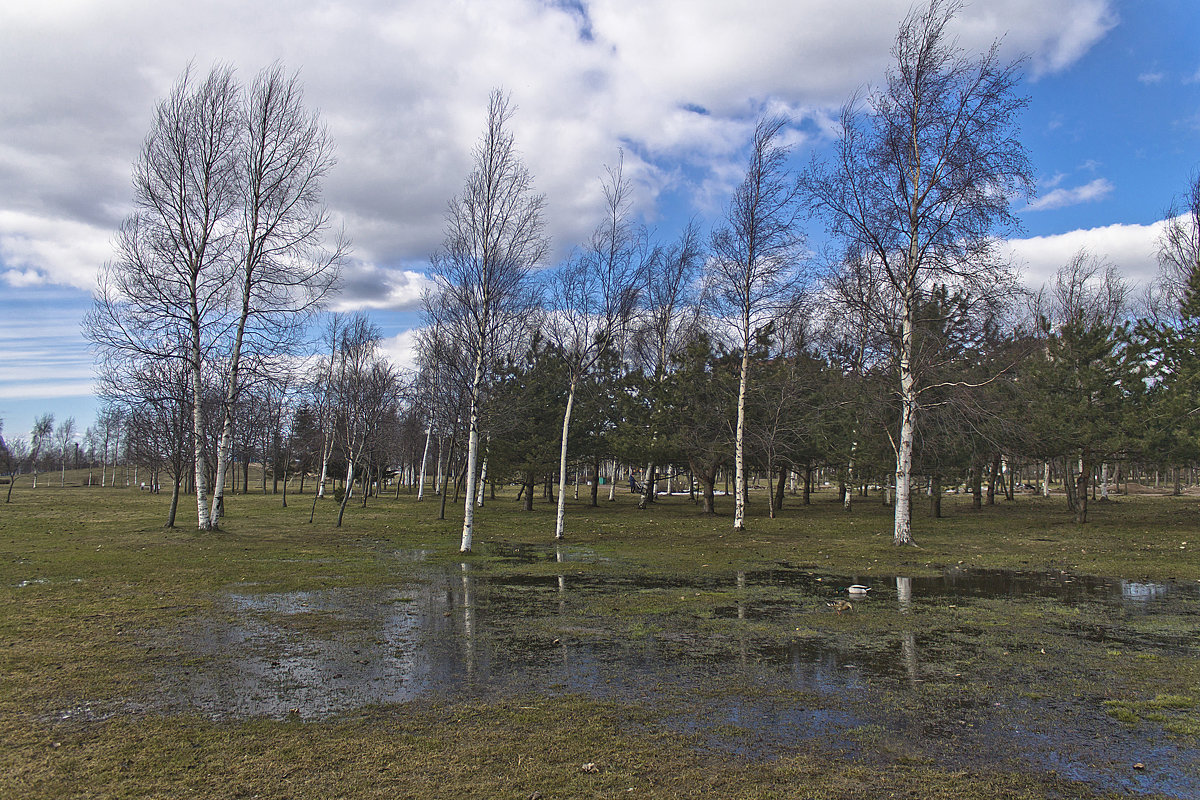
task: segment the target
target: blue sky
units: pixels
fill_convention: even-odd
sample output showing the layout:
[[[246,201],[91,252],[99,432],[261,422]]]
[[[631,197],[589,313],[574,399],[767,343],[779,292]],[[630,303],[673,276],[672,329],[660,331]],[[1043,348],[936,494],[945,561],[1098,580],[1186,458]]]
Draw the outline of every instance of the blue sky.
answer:
[[[320,110],[338,147],[339,163],[326,184],[326,203],[355,245],[339,310],[366,309],[384,329],[389,350],[402,362],[409,358],[426,258],[440,243],[443,208],[469,169],[470,147],[480,132],[487,91],[501,84],[518,104],[515,135],[548,202],[548,225],[559,259],[593,227],[600,204],[599,177],[623,147],[641,215],[664,239],[694,215],[705,229],[716,222],[731,186],[740,178],[744,146],[757,115],[766,109],[793,115],[798,161],[829,145],[829,122],[851,91],[881,81],[897,23],[910,6],[906,0],[769,0],[748,3],[501,0],[490,2],[293,2],[271,15],[269,5],[216,0],[179,5],[130,0],[97,3],[48,1],[37,4],[0,3],[0,227],[0,414],[7,439],[27,434],[35,414],[75,415],[81,429],[93,422],[92,359],[79,329],[98,267],[111,253],[111,236],[130,207],[129,173],[154,107],[190,59],[203,71],[216,62],[233,63],[244,79],[277,58],[302,74],[310,104]],[[1039,198],[1019,213],[1025,229],[1009,246],[1029,285],[1036,287],[1082,245],[1109,259],[1134,283],[1153,280],[1156,224],[1200,164],[1200,4],[1181,0],[976,0],[957,17],[954,30],[964,48],[975,51],[1002,36],[1005,56],[1029,55],[1024,90],[1031,100],[1020,126],[1039,181]]]

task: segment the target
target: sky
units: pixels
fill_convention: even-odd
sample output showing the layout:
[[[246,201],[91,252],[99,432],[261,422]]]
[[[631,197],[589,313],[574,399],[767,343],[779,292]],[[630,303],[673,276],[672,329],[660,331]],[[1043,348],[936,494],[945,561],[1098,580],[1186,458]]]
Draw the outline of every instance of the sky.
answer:
[[[35,415],[74,416],[81,431],[95,420],[93,357],[79,329],[101,264],[112,257],[114,233],[132,207],[130,172],[155,110],[189,62],[202,74],[215,64],[231,64],[245,82],[274,61],[300,73],[309,107],[318,110],[337,148],[338,163],[325,181],[325,203],[354,246],[335,310],[366,310],[385,332],[386,348],[401,365],[409,364],[429,256],[441,243],[447,200],[461,189],[493,87],[511,93],[515,139],[545,199],[555,262],[584,240],[599,218],[603,171],[623,154],[640,219],[664,240],[694,216],[706,232],[718,221],[732,188],[744,175],[745,149],[755,122],[764,113],[787,113],[797,164],[831,146],[838,111],[852,94],[883,82],[889,51],[910,0],[379,0],[192,0],[187,3],[152,0],[0,0],[0,414],[6,439],[27,435]],[[1016,207],[1023,229],[1005,244],[1028,286],[1036,288],[1083,246],[1114,264],[1131,283],[1144,285],[1156,275],[1155,243],[1166,208],[1200,166],[1200,6],[1192,0],[972,0],[955,19],[951,30],[964,51],[980,52],[998,40],[1004,59],[1026,58],[1021,89],[1030,102],[1018,123],[1037,178],[1037,197]]]

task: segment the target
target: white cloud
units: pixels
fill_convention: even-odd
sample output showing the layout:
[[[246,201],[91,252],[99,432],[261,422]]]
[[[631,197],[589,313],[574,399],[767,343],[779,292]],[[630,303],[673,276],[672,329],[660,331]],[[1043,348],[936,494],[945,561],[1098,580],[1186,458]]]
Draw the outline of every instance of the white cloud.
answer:
[[[81,380],[30,382],[24,382],[9,384],[0,384],[0,400],[39,399],[52,399],[86,397],[94,396],[95,388],[92,380]]]
[[[1038,181],[1038,187],[1041,189],[1054,189],[1060,185],[1063,181],[1067,177],[1065,173],[1059,172],[1052,176]]]
[[[978,47],[1000,36],[1005,36],[1005,45],[1017,51],[1029,54],[1034,79],[1066,69],[1077,61],[1110,30],[1118,24],[1119,19],[1108,0],[1076,0],[1072,2],[1047,3],[1040,0],[1012,0],[1011,2],[979,4],[967,10],[977,12],[964,14],[964,28],[979,29],[971,43]]]
[[[18,289],[45,284],[47,280],[45,275],[33,269],[18,270],[14,269],[9,269],[0,274],[0,278],[10,286]]]
[[[1163,223],[1159,222],[1149,225],[1117,224],[1090,229],[1083,229],[1055,235],[1010,240],[1007,245],[1010,257],[1022,270],[1022,281],[1031,288],[1036,289],[1043,285],[1082,248],[1113,263],[1130,283],[1144,285],[1154,280],[1158,269],[1156,256]]]
[[[1146,85],[1153,85],[1161,83],[1165,76],[1163,72],[1160,71],[1156,72],[1150,72],[1139,74],[1137,78],[1138,81]]]
[[[0,264],[8,268],[0,275],[9,286],[22,287],[44,284],[58,284],[83,289],[95,287],[97,269],[112,253],[109,242],[111,231],[77,219],[39,215],[0,208]]]
[[[400,333],[383,341],[380,348],[392,363],[399,369],[406,372],[415,372],[417,368],[417,343],[419,330],[415,328]]]
[[[310,104],[320,110],[337,145],[339,162],[326,182],[326,199],[365,263],[402,271],[423,261],[441,242],[445,201],[460,188],[482,125],[487,91],[498,85],[510,90],[519,109],[513,123],[518,143],[548,201],[548,225],[559,256],[587,235],[602,203],[597,178],[624,145],[627,169],[639,178],[638,207],[652,218],[659,193],[668,189],[704,205],[723,185],[730,164],[739,165],[752,120],[763,106],[785,108],[818,124],[857,87],[881,81],[897,25],[911,0],[878,0],[866,13],[839,0],[764,0],[750,9],[720,0],[598,0],[585,4],[498,0],[489,3],[373,0],[337,4],[300,0],[281,10],[233,0],[207,0],[186,4],[125,0],[101,4],[4,4],[0,13],[0,107],[6,110],[0,124],[0,260],[11,284],[36,280],[90,288],[97,267],[109,256],[108,239],[130,207],[129,173],[154,109],[190,58],[201,72],[216,61],[236,64],[243,78],[275,59],[301,71]],[[964,48],[977,49],[1002,36],[1006,54],[1031,53],[1034,75],[1065,69],[1116,24],[1108,2],[1069,0],[1049,6],[1038,0],[997,0],[967,6],[953,27]],[[392,284],[389,308],[409,296]]]
[[[424,290],[433,286],[432,280],[421,271],[383,268],[373,264],[353,263],[344,270],[341,291],[333,304],[335,311],[349,311],[369,309],[388,310],[414,310],[418,308]]]
[[[1074,188],[1056,188],[1028,204],[1027,210],[1034,211],[1051,210],[1100,200],[1110,194],[1114,188],[1109,180],[1102,178],[1098,178],[1088,183]]]

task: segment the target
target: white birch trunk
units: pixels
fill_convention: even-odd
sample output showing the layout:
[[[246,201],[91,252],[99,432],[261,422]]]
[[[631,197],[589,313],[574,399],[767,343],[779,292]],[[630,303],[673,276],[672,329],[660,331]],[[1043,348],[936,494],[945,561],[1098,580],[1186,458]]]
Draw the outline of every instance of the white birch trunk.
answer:
[[[231,449],[233,420],[232,404],[234,400],[234,392],[231,387],[226,398],[226,406],[221,436],[218,445],[217,460],[210,515],[213,524],[218,524],[223,510],[223,495],[225,484],[227,467]],[[236,366],[231,369],[231,381],[236,379]]]
[[[438,449],[437,473],[434,484],[434,492],[437,496],[441,494],[441,488],[443,480],[444,459],[445,455],[444,437],[439,434]],[[455,427],[457,431],[458,420],[456,418]]]
[[[208,498],[206,480],[206,461],[204,455],[204,416],[201,404],[200,389],[193,392],[193,420],[194,472],[198,518],[198,529],[203,530],[211,530],[211,521],[209,515]],[[198,384],[200,380],[199,370],[197,367],[194,371],[194,379]]]
[[[322,459],[316,497],[321,498],[325,497],[325,485],[327,478],[328,462],[331,455],[332,448],[331,443],[333,438],[326,432],[323,444]]]
[[[490,433],[485,439],[485,444],[476,495],[476,507],[481,508],[484,506],[485,498],[485,490],[488,472],[488,468],[490,445]]]
[[[1100,495],[1101,499],[1108,500],[1108,485],[1109,481],[1108,474],[1108,466],[1107,462],[1103,462],[1101,468],[1101,472]]]
[[[228,388],[224,403],[222,431],[217,450],[217,459],[210,517],[213,525],[218,524],[223,510],[223,496],[225,485],[227,465],[231,456],[234,407],[238,391],[237,384],[240,360],[240,351],[246,316],[245,310],[237,331],[233,354],[231,358]]]
[[[738,531],[745,529],[746,488],[744,477],[744,441],[745,409],[749,362],[749,337],[747,324],[743,338],[743,353],[740,372],[735,440],[735,510],[733,528]]]
[[[852,510],[852,498],[854,486],[855,465],[855,461],[857,446],[857,441],[852,441],[851,454],[848,462],[847,469],[846,491],[843,500],[843,505],[844,511],[849,512]]]
[[[111,475],[110,487],[116,487],[117,473],[117,467],[119,460],[119,448],[120,436],[119,432],[114,436],[113,449],[113,469]],[[34,469],[34,485],[36,489],[36,466]]]
[[[566,408],[564,414],[561,436],[559,474],[559,489],[557,503],[555,539],[560,540],[564,538],[565,510],[566,468],[567,463],[569,428],[576,388],[576,381],[572,379],[569,388]]]
[[[347,472],[345,482],[345,489],[337,518],[336,527],[341,527],[344,512],[351,498],[354,482],[354,458],[348,454],[348,459]]]
[[[618,467],[616,461],[611,462],[609,481],[609,495],[608,499],[610,502],[615,501],[615,491]]]
[[[1043,477],[1042,496],[1048,498],[1050,495],[1050,481],[1051,477],[1050,472],[1050,463],[1048,460],[1044,462],[1043,473]]]
[[[420,474],[417,501],[422,500],[425,486],[427,458],[431,440],[431,436],[432,426],[427,426],[426,437],[420,470]]]
[[[467,459],[466,463],[464,515],[460,552],[465,553],[471,552],[472,543],[476,485],[475,477],[479,441],[478,430],[478,404],[483,372],[483,346],[479,345],[475,358],[474,373],[471,388],[471,392]]]
[[[194,467],[198,523],[198,529],[203,530],[211,530],[212,524],[209,512],[206,478],[206,461],[204,453],[205,419],[202,403],[203,393],[203,380],[201,356],[199,312],[196,303],[196,290],[193,275],[191,310],[190,351],[192,378]]]
[[[914,325],[913,318],[915,301],[911,287],[905,302],[905,312],[902,327],[901,348],[899,368],[900,374],[902,414],[900,436],[897,452],[896,495],[893,544],[898,545],[912,544],[911,519],[911,482],[912,460],[915,432],[914,428],[917,399],[912,365]]]

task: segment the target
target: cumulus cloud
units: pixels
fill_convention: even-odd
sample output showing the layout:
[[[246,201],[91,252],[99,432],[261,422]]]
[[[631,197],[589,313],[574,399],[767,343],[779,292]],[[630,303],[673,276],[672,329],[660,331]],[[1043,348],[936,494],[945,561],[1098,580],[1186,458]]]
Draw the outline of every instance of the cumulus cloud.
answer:
[[[1098,41],[1120,21],[1109,0],[1078,0],[1066,3],[1046,3],[1039,0],[1014,0],[1003,3],[988,3],[985,8],[977,8],[976,13],[964,14],[963,27],[972,33],[969,43],[979,48],[1003,35],[1005,46],[1030,55],[1032,77],[1036,79],[1065,69],[1080,59]]]
[[[837,0],[764,0],[750,9],[720,0],[674,0],[566,2],[495,0],[486,4],[374,0],[336,4],[301,0],[281,8],[224,0],[177,4],[126,0],[103,4],[7,4],[0,14],[0,106],[6,110],[0,128],[0,261],[10,283],[35,280],[90,287],[96,267],[108,256],[108,238],[130,207],[129,173],[158,100],[164,96],[189,59],[202,71],[218,61],[236,65],[244,79],[276,58],[301,73],[309,104],[320,110],[337,145],[339,162],[326,182],[326,198],[335,219],[343,222],[362,262],[402,273],[420,263],[440,244],[445,201],[462,186],[491,87],[505,87],[519,108],[513,123],[517,142],[548,201],[548,226],[559,257],[588,234],[603,204],[598,177],[624,146],[627,170],[638,178],[638,211],[652,219],[664,191],[704,208],[727,184],[757,115],[766,108],[785,108],[820,132],[830,112],[857,88],[882,81],[897,23],[910,7],[910,0],[879,0],[865,14]],[[1107,1],[1065,0],[1050,7],[1039,0],[997,0],[966,7],[952,30],[964,47],[977,50],[1001,36],[1006,54],[1031,53],[1034,76],[1063,69],[1081,57],[1117,21]],[[381,278],[389,308],[406,301],[410,279]]]
[[[395,367],[404,372],[417,372],[417,351],[418,329],[414,328],[385,339],[379,347]]]
[[[0,264],[7,268],[0,275],[9,286],[20,287],[47,284],[56,284],[89,290],[95,285],[97,269],[112,253],[109,242],[112,232],[102,227],[77,219],[0,209]]]
[[[399,311],[418,309],[423,291],[433,285],[431,279],[422,272],[409,269],[393,269],[371,264],[353,263],[344,270],[342,278],[342,290],[335,300],[335,310],[344,311],[371,309]]]
[[[1039,211],[1057,209],[1089,202],[1099,201],[1110,194],[1114,188],[1109,180],[1102,178],[1098,178],[1086,184],[1071,188],[1056,188],[1029,203],[1026,210]]]
[[[1144,285],[1154,280],[1158,270],[1156,254],[1164,223],[1159,222],[1150,225],[1118,224],[1089,229],[1081,229],[1061,234],[1009,240],[1006,245],[1010,259],[1022,269],[1022,281],[1029,287],[1036,290],[1042,286],[1080,250],[1084,249],[1113,263],[1130,283]]]

